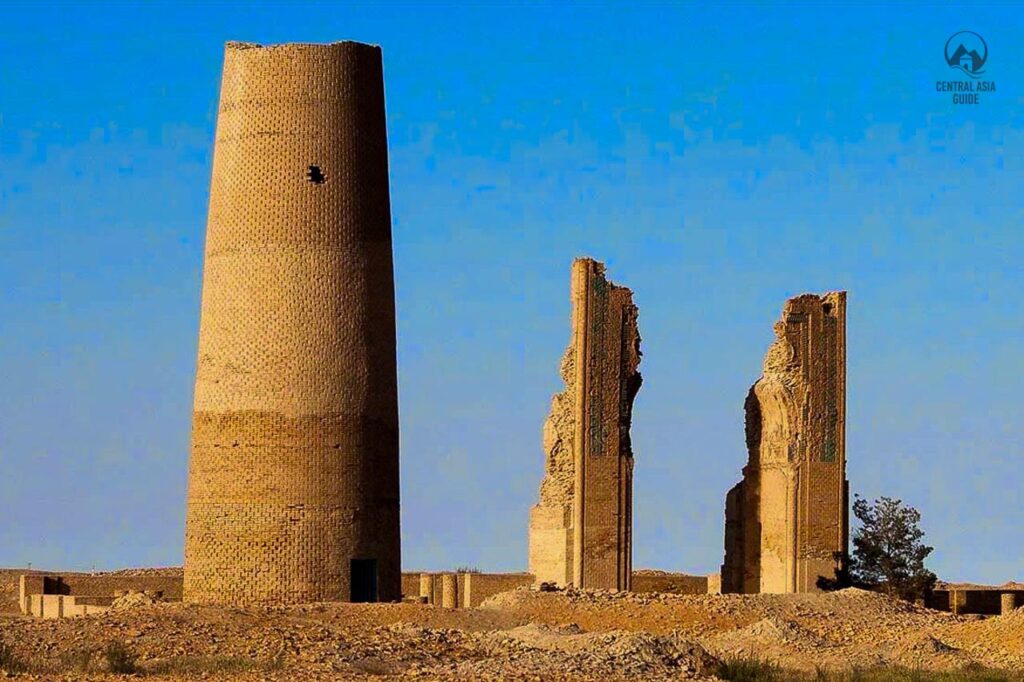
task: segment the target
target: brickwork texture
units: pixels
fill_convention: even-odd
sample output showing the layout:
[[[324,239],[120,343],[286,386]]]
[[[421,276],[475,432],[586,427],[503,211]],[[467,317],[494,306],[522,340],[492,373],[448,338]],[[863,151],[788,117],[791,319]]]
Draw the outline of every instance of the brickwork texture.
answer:
[[[845,436],[846,349],[846,292],[832,292],[822,296],[804,295],[788,300],[775,330],[776,338],[765,357],[763,375],[751,388],[745,403],[748,461],[741,481],[726,496],[725,562],[721,572],[723,592],[758,593],[815,592],[820,577],[834,579],[839,556],[847,551],[848,529]]]
[[[537,581],[578,587],[629,590],[632,570],[632,491],[633,457],[629,433],[633,401],[640,386],[640,338],[637,325],[638,312],[630,290],[607,281],[602,263],[584,257],[573,262],[571,279],[572,337],[561,364],[561,374],[567,389],[553,397],[551,412],[542,428],[546,464],[538,502],[531,510],[529,533],[529,567]]]
[[[633,571],[631,591],[639,593],[705,594],[709,593],[709,576],[694,575],[656,571]]]
[[[352,42],[266,46],[227,43],[216,132],[205,254],[185,541],[184,599],[191,602],[240,604],[400,598],[399,469],[394,289],[382,61],[380,48]]]

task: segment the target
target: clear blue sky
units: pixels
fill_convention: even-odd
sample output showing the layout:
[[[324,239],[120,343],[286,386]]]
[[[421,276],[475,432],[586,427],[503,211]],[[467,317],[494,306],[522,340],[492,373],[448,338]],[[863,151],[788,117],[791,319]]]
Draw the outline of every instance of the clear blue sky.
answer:
[[[568,266],[578,254],[605,260],[612,279],[633,288],[640,311],[644,383],[635,407],[635,566],[704,572],[716,571],[722,557],[723,499],[745,461],[742,402],[759,369],[784,299],[799,293],[849,289],[848,474],[855,493],[897,496],[920,509],[940,576],[998,582],[1024,576],[1024,361],[1024,176],[1024,15],[1015,9],[768,6],[441,8],[309,4],[302,6],[146,5],[0,7],[0,564],[74,568],[180,564],[206,206],[223,43],[228,40],[271,42],[352,39],[382,44],[385,61],[398,304],[404,564],[409,568],[524,569],[527,517],[542,474],[541,429],[569,333]],[[991,49],[985,76],[998,84],[977,106],[955,106],[934,82],[959,77],[942,59],[946,37],[963,28],[982,33]]]

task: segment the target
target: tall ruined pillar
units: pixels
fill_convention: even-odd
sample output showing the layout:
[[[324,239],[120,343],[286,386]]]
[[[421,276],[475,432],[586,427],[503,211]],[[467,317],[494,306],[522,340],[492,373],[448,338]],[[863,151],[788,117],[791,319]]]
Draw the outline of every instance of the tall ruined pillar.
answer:
[[[425,600],[425,603],[433,603],[434,583],[434,575],[427,573],[420,573],[420,590],[419,595],[421,600]]]
[[[375,601],[400,599],[399,469],[394,289],[382,61],[378,46],[346,43],[267,45],[227,43],[216,132],[206,244],[190,466],[185,546],[184,596],[187,601],[213,603],[282,603],[327,600]]]
[[[457,575],[454,573],[443,573],[441,576],[441,600],[440,605],[445,608],[457,608],[458,604],[458,590]]]
[[[633,400],[640,386],[640,339],[637,326],[637,312],[630,289],[614,285],[605,278],[603,265],[592,259],[577,259],[572,266],[572,337],[561,363],[561,374],[567,389],[553,397],[551,412],[543,427],[543,445],[546,455],[546,469],[538,503],[531,509],[529,537],[529,566],[537,581],[591,588],[623,590],[630,589],[632,566],[632,480],[633,460],[629,432]]]
[[[786,301],[781,321],[775,324],[776,339],[766,355],[762,377],[752,386],[745,403],[748,458],[742,481],[729,491],[726,500],[725,562],[722,568],[723,592],[759,593],[815,592],[819,577],[834,579],[839,557],[847,552],[848,532],[845,436],[846,355],[846,292],[832,292],[823,296],[803,295]]]

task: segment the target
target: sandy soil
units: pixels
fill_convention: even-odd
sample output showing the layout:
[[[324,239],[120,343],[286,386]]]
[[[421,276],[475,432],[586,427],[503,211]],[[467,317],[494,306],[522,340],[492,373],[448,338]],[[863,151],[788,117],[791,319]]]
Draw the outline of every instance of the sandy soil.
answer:
[[[857,589],[818,595],[655,595],[574,591],[550,593],[520,590],[495,596],[476,610],[456,610],[412,604],[314,604],[290,607],[236,609],[166,604],[120,609],[96,616],[54,621],[0,615],[0,638],[17,660],[31,662],[37,674],[18,675],[27,679],[103,679],[104,657],[98,653],[111,642],[121,642],[151,679],[291,680],[396,678],[449,679],[613,680],[710,679],[716,659],[749,656],[775,661],[786,667],[810,671],[819,666],[839,670],[857,666],[897,665],[934,670],[950,670],[975,665],[1012,670],[1024,668],[1024,609],[1003,617],[985,619],[932,611]]]

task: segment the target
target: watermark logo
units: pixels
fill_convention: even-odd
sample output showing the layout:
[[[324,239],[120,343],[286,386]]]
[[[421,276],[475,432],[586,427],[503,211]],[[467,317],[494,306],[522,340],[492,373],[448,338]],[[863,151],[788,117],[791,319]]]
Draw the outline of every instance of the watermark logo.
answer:
[[[946,42],[944,53],[947,64],[952,68],[960,70],[970,77],[976,79],[984,73],[983,67],[988,57],[988,47],[981,35],[972,31],[961,31],[952,35]]]
[[[988,45],[981,35],[973,31],[964,30],[955,33],[947,39],[944,49],[944,59],[949,68],[959,71],[967,76],[969,80],[941,80],[936,82],[936,91],[942,93],[951,93],[953,104],[980,104],[982,93],[994,93],[996,89],[996,82],[982,79],[989,56]]]

